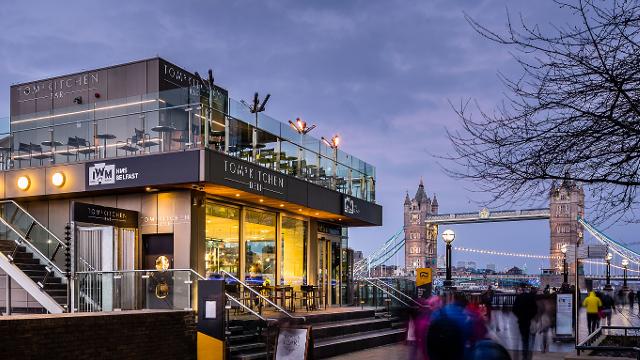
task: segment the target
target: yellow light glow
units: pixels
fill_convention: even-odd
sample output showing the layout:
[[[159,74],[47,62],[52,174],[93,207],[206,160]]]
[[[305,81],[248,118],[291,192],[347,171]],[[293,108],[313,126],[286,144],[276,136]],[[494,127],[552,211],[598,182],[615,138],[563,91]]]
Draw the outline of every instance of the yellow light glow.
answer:
[[[51,180],[53,185],[57,187],[60,187],[64,185],[66,179],[65,178],[64,174],[61,172],[55,172],[52,176]]]
[[[27,190],[30,186],[30,179],[26,176],[20,176],[17,181],[17,185],[19,189],[23,190]]]

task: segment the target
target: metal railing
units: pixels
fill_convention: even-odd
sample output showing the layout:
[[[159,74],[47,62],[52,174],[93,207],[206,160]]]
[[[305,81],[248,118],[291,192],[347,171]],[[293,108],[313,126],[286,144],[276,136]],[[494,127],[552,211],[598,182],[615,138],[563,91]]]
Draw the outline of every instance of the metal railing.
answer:
[[[278,311],[281,312],[291,319],[299,319],[306,323],[306,318],[302,316],[295,316],[291,314],[284,309],[273,302],[248,285],[243,282],[231,274],[223,270],[220,270],[219,273],[223,274],[223,276],[227,277],[233,280],[239,284],[244,288],[256,296],[262,301],[270,305]],[[259,307],[259,313],[261,313],[261,307]]]
[[[426,308],[427,306],[418,302],[413,298],[400,290],[388,284],[381,279],[379,278],[366,278],[362,280],[371,280],[376,282],[377,284],[382,285],[386,288],[390,290],[408,300],[416,306],[419,307]]]
[[[75,272],[75,278],[74,311],[87,312],[101,311],[155,309],[192,310],[194,287],[194,280],[205,279],[192,269],[169,269],[164,271],[160,270],[125,270],[103,271],[91,271]]]
[[[66,279],[65,274],[56,263],[56,256],[62,254],[60,250],[66,249],[67,245],[63,242],[54,234],[17,203],[11,200],[0,201],[0,221],[9,229],[19,237],[13,240],[17,243],[9,258],[13,261],[20,245],[26,245],[29,251],[46,266],[47,272],[43,280],[37,284],[42,288],[50,275],[55,272],[66,284]],[[62,257],[58,260],[62,262]]]
[[[399,303],[406,307],[411,308],[412,306],[407,303],[375,283],[365,278],[361,278],[361,279],[356,280],[356,282],[362,281],[375,288],[383,293],[387,295],[388,298],[391,298],[395,300]],[[377,296],[374,290],[373,298],[373,302],[376,307],[377,307],[378,303],[376,298]],[[358,297],[360,297],[360,291],[358,291]],[[362,301],[362,297],[358,300]]]
[[[625,341],[629,339],[629,332],[633,331],[633,332],[637,340],[637,335],[640,334],[640,327],[609,326],[601,326],[576,346],[577,353],[579,356],[582,351],[596,351],[635,352],[636,354],[636,359],[640,360],[640,347],[636,346],[626,346]],[[615,332],[617,330],[624,330],[618,332],[622,338],[623,344],[621,345],[599,345],[606,335],[613,335],[611,331]],[[605,330],[609,330],[607,334],[605,334]]]

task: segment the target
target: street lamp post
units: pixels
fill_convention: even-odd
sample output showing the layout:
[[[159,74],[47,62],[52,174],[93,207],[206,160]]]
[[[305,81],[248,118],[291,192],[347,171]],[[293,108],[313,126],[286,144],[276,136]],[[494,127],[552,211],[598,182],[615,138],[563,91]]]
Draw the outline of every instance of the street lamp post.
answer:
[[[605,291],[609,291],[613,290],[613,289],[610,282],[611,281],[610,277],[611,265],[611,260],[614,256],[609,252],[607,254],[605,258],[606,262],[606,284],[604,288]]]
[[[320,138],[325,144],[333,150],[333,157],[334,165],[333,163],[332,182],[332,189],[336,191],[337,185],[337,180],[338,150],[340,139],[339,135],[336,134],[329,140],[323,137]]]
[[[567,246],[565,243],[561,248],[561,252],[563,255],[563,278],[562,289],[566,289],[569,287],[568,280],[568,276],[567,255]]]
[[[303,149],[304,136],[314,129],[316,125],[307,126],[307,123],[299,118],[297,118],[295,122],[289,120],[289,124],[300,136],[300,142],[298,145],[298,155],[296,171],[296,177],[302,177],[301,170],[302,165]]]
[[[446,289],[454,289],[453,285],[452,276],[452,245],[451,245],[455,238],[455,234],[453,230],[449,229],[443,232],[442,237],[446,245],[446,278],[443,284]]]
[[[622,260],[623,272],[623,289],[624,291],[628,291],[627,280],[627,274],[629,262],[629,260],[625,258],[625,259]]]

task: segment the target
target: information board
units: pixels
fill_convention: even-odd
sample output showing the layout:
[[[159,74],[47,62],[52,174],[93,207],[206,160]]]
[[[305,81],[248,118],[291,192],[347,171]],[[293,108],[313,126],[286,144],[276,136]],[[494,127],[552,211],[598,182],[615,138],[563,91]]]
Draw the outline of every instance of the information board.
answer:
[[[289,328],[280,328],[276,345],[275,360],[302,360],[307,359],[309,344],[309,336],[311,332],[311,327]]]
[[[557,294],[556,315],[556,335],[567,336],[573,336],[573,327],[572,323],[573,315],[573,294]]]

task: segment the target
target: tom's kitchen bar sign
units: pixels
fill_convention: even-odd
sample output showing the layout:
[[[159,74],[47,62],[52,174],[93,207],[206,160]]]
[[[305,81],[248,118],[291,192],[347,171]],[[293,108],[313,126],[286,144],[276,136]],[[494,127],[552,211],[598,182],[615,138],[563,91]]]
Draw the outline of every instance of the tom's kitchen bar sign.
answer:
[[[78,202],[74,202],[73,207],[73,217],[74,221],[92,224],[106,225],[127,228],[138,228],[138,212],[134,211],[97,205]]]
[[[90,162],[85,165],[86,177],[85,190],[97,190],[175,184],[197,182],[199,175],[199,151],[186,151],[171,153],[141,156],[135,157]]]
[[[211,180],[215,183],[232,187],[244,191],[261,194],[271,198],[275,198],[285,200],[289,200],[290,193],[301,185],[296,182],[292,181],[285,175],[268,169],[239,159],[214,152],[209,152],[209,163],[208,170]],[[298,189],[305,193],[307,189]],[[306,202],[306,196],[302,200]]]

